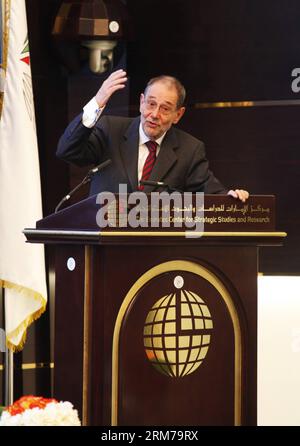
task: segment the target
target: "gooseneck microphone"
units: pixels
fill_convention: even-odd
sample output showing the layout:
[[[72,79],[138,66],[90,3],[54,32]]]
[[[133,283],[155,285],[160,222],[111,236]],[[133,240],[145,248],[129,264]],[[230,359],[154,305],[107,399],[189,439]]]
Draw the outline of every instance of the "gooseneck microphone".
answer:
[[[176,189],[171,187],[166,183],[160,181],[144,180],[140,180],[140,184],[143,185],[151,186],[157,188],[161,188],[165,189],[169,192],[183,192],[178,189]]]
[[[100,164],[89,170],[87,174],[79,184],[66,195],[65,195],[55,208],[55,212],[56,214],[64,202],[68,201],[71,197],[80,187],[89,182],[90,182],[93,176],[94,175],[105,168],[106,167],[112,162],[111,159],[106,160]]]

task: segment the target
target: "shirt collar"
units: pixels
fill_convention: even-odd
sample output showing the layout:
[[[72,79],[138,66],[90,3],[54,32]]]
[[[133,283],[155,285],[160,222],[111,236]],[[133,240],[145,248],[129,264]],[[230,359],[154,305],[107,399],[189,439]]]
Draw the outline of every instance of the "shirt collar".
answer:
[[[142,123],[140,123],[139,128],[139,145],[144,144],[148,141],[149,141],[149,137],[145,134],[142,127]],[[164,138],[166,134],[166,131],[163,135],[155,140],[159,147],[161,145]]]

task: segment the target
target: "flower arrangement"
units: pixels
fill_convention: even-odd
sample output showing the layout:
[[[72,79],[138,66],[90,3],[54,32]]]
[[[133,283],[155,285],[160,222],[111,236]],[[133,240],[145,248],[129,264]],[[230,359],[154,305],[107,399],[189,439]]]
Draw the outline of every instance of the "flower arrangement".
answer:
[[[59,402],[54,399],[48,399],[41,397],[30,395],[21,398],[9,407],[4,409],[0,418],[0,426],[81,426],[77,410],[75,410],[70,402]]]

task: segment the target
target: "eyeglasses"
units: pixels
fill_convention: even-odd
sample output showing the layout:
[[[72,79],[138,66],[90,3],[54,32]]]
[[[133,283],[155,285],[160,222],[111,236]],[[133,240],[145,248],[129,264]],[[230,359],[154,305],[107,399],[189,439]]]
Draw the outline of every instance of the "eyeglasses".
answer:
[[[158,110],[161,115],[166,116],[170,115],[175,111],[173,108],[169,107],[166,105],[158,105],[155,101],[150,99],[146,99],[144,103],[145,103],[145,108],[149,111],[153,112],[154,111],[158,108]]]

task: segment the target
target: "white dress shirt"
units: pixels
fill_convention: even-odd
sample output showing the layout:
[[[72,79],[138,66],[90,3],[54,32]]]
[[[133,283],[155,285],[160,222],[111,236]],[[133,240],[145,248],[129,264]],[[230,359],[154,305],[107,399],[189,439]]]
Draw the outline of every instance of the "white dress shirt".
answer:
[[[98,104],[94,96],[83,108],[83,113],[82,122],[84,126],[88,128],[92,128],[96,123],[100,117],[103,110],[104,110],[105,106],[101,108]]]

